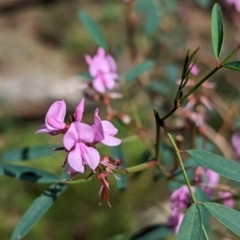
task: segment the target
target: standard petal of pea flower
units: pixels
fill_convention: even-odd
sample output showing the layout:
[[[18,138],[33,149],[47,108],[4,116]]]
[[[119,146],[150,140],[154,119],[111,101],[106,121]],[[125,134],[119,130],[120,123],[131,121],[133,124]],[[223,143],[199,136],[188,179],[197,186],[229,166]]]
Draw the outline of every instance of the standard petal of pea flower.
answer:
[[[69,152],[67,157],[67,161],[69,165],[74,171],[83,173],[85,170],[85,165],[87,165],[93,170],[97,169],[96,168],[99,164],[100,160],[100,156],[98,152],[95,148],[89,146],[92,142],[93,144],[94,136],[94,132],[91,126],[88,125],[80,122],[75,122],[70,125],[70,127],[64,136],[63,141],[64,146]]]
[[[67,129],[67,125],[64,123],[64,119],[66,114],[66,105],[64,101],[62,100],[61,100],[53,103],[50,107],[46,115],[45,120],[45,124],[41,126],[41,130],[40,128],[36,133],[47,133],[52,135],[56,135],[60,133],[62,133]]]
[[[121,142],[121,140],[119,138],[113,137],[117,134],[118,130],[119,129],[115,128],[111,122],[107,121],[106,120],[102,121],[98,114],[99,110],[97,109],[95,110],[94,119],[94,124],[92,127],[94,131],[95,134],[94,141],[97,142],[101,141],[100,142],[108,146],[116,146],[120,144]]]
[[[97,54],[93,57],[92,58],[88,55],[84,57],[86,61],[89,66],[89,70],[91,77],[92,75],[93,80],[92,84],[94,89],[98,92],[103,93],[106,91],[106,87],[108,89],[112,89],[114,88],[116,84],[115,80],[116,80],[118,76],[116,73],[117,67],[115,61],[112,56],[106,54],[104,49],[102,48],[98,48]]]

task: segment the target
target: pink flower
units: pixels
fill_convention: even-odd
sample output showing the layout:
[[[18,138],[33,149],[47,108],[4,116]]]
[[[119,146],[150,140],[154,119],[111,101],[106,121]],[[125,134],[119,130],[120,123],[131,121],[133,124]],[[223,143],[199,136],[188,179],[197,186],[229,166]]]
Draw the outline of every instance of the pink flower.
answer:
[[[89,70],[90,74],[93,78],[93,87],[97,92],[104,93],[106,89],[113,89],[115,86],[115,80],[116,80],[118,76],[116,73],[116,69],[117,69],[115,61],[110,55],[106,55],[104,49],[102,48],[98,48],[97,55],[95,55],[92,59],[89,55],[85,56],[86,61],[89,66]]]
[[[195,172],[195,181],[198,183],[203,183],[202,187],[201,185],[202,190],[206,193],[206,195],[210,197],[212,196],[214,192],[213,189],[209,188],[210,187],[215,187],[219,182],[220,178],[219,174],[211,170],[200,166],[200,167],[197,168]]]
[[[94,135],[95,135],[93,130],[92,127],[86,124],[78,122],[73,122],[68,130],[64,136],[63,140],[64,146],[69,152],[67,157],[67,161],[69,165],[74,171],[83,173],[85,170],[85,165],[89,165],[89,167],[93,170],[95,170],[98,165],[100,161],[100,156],[98,152],[95,148],[89,146],[94,140]]]
[[[189,68],[192,70],[190,72],[194,75],[198,75],[200,72],[199,68],[195,65],[194,66],[192,62],[189,66]]]
[[[94,124],[92,127],[95,134],[94,141],[96,142],[100,142],[108,146],[116,146],[120,144],[121,142],[121,140],[115,137],[114,137],[117,133],[118,131],[113,125],[111,122],[104,120],[103,122],[101,119],[98,115],[99,110],[97,109],[95,110],[94,119]]]
[[[176,212],[178,211],[174,212],[170,215],[170,216],[167,223],[169,226],[173,227],[173,230],[174,234],[177,234],[179,230],[181,223],[184,217],[184,213],[180,212]]]
[[[232,136],[232,144],[235,151],[238,157],[240,157],[240,134],[238,133],[234,133]]]
[[[36,133],[47,133],[52,135],[56,135],[60,133],[64,133],[67,130],[68,126],[64,123],[64,119],[66,114],[66,105],[64,101],[62,99],[61,101],[57,101],[52,104],[49,109],[46,115],[45,120],[45,124],[41,126],[41,130],[40,128]]]
[[[175,234],[177,233],[181,224],[182,220],[184,216],[184,212],[187,210],[191,203],[190,196],[188,189],[189,188],[185,185],[175,190],[172,194],[170,200],[171,198],[171,203],[172,213],[169,217],[168,219],[168,223],[167,224],[172,227]],[[193,192],[196,189],[192,187]]]
[[[222,204],[223,204],[229,207],[233,208],[235,204],[235,203],[232,197],[232,193],[230,192],[219,192],[219,195],[222,199],[223,197]]]
[[[232,4],[235,5],[236,10],[239,12],[240,12],[240,1],[238,0],[226,0],[226,3],[230,5]]]
[[[188,189],[186,185],[185,185],[177,189],[172,193],[171,197],[172,209],[175,210],[175,209],[179,210],[183,209],[187,209],[190,204],[190,197]]]

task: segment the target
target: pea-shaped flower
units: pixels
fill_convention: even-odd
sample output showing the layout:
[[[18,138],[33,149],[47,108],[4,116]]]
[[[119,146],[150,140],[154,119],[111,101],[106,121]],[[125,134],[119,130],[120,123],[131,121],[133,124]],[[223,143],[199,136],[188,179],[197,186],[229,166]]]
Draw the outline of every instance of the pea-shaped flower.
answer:
[[[49,109],[46,115],[45,120],[45,124],[41,126],[41,130],[40,128],[36,133],[47,133],[52,135],[56,135],[60,133],[64,133],[67,129],[68,126],[64,123],[64,119],[66,114],[66,105],[64,101],[62,99],[61,101],[57,101],[52,104]]]
[[[116,84],[115,80],[116,80],[118,76],[116,73],[117,68],[116,65],[115,61],[112,56],[106,54],[104,49],[103,48],[99,48],[96,55],[92,58],[88,55],[84,57],[86,61],[89,66],[89,72],[93,79],[92,83],[93,87],[97,92],[104,93],[106,89],[112,89],[114,88]]]
[[[93,170],[95,170],[98,165],[100,161],[100,156],[97,150],[89,145],[94,142],[94,132],[91,126],[88,125],[80,122],[75,122],[70,125],[70,127],[64,136],[63,141],[64,146],[69,152],[67,157],[67,161],[69,165],[74,171],[83,173],[85,170],[85,165],[87,165]]]

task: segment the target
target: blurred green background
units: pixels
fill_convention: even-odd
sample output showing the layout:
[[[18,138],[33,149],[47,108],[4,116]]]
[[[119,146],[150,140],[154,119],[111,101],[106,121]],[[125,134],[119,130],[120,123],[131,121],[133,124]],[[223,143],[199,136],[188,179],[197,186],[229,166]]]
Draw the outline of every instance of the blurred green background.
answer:
[[[174,0],[133,1],[134,5],[130,16],[126,4],[120,0],[47,0],[24,0],[12,1],[0,0],[0,7],[0,122],[0,149],[2,153],[12,149],[30,146],[61,144],[61,136],[53,137],[46,135],[38,135],[34,133],[43,122],[46,111],[52,102],[62,98],[66,99],[70,114],[83,95],[77,88],[77,84],[83,80],[75,78],[79,73],[88,71],[84,58],[85,54],[95,55],[97,46],[78,19],[78,11],[85,11],[98,23],[106,38],[109,46],[108,52],[115,56],[118,66],[118,72],[121,78],[138,62],[145,58],[155,61],[155,65],[150,74],[140,80],[141,84],[129,84],[129,90],[140,114],[150,142],[154,144],[155,125],[151,106],[158,106],[164,114],[172,107],[173,101],[172,89],[180,74],[187,49],[195,49],[201,44],[202,48],[199,54],[199,66],[204,74],[216,65],[212,49],[210,27],[212,6],[216,1],[221,5],[225,22],[226,35],[223,56],[231,51],[240,43],[240,17],[234,6],[227,5],[225,1],[197,0],[193,1],[187,0],[180,1]],[[63,193],[52,207],[32,229],[24,239],[33,240],[70,239],[75,240],[84,239],[103,240],[122,233],[134,234],[144,227],[156,223],[163,223],[170,213],[169,200],[170,192],[166,189],[166,181],[152,181],[156,169],[150,169],[137,176],[128,176],[128,184],[125,191],[118,191],[115,178],[111,178],[111,209],[104,203],[100,207],[98,193],[101,184],[97,181],[71,186]],[[9,239],[20,218],[35,199],[49,185],[21,182],[11,178],[1,177],[0,214],[0,239]],[[225,85],[218,84],[217,88],[221,100],[227,105],[236,102],[238,114],[239,104],[237,98],[239,94],[239,74],[224,70],[212,79],[221,80]],[[145,149],[143,142],[132,132],[120,128],[119,135],[124,138],[134,136],[122,144],[127,166],[132,166],[141,160]],[[66,153],[58,152],[50,156],[26,163],[20,162],[59,174]],[[224,106],[216,105],[222,115],[210,116],[210,122],[214,122],[213,126],[217,131],[223,120]],[[129,23],[125,16],[130,17],[134,29],[134,41],[135,53],[129,42],[127,27]],[[100,105],[87,102],[85,121],[91,122],[94,108]],[[131,110],[124,100],[114,100],[115,107],[130,114]],[[109,154],[107,149],[99,147],[101,154]],[[154,81],[163,85],[151,85]],[[239,130],[237,125],[233,130]],[[217,231],[225,233],[223,229]]]

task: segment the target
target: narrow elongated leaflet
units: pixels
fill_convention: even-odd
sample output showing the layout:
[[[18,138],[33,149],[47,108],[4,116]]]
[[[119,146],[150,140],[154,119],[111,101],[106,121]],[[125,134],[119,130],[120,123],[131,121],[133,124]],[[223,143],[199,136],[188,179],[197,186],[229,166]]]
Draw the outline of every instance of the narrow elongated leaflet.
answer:
[[[177,240],[202,240],[202,224],[200,212],[199,207],[196,205],[198,204],[192,204],[190,208],[186,212],[177,235]]]
[[[5,152],[2,155],[2,161],[6,162],[15,161],[26,161],[38,159],[42,157],[51,155],[55,153],[49,146],[50,145],[41,145],[43,146],[25,147]],[[54,146],[52,147],[56,147],[58,146]]]
[[[194,150],[187,150],[186,152],[197,162],[204,167],[205,167],[214,171],[227,178],[240,182],[240,164],[230,159],[225,158],[216,154],[214,154],[210,152],[202,150],[192,149]]]
[[[107,46],[106,41],[96,22],[87,14],[83,12],[79,12],[78,15],[82,23],[89,33],[93,39],[97,44],[105,49],[107,49]]]
[[[236,61],[234,62],[230,62],[222,65],[223,67],[238,71],[240,71],[240,61]]]
[[[54,184],[52,185],[46,190],[37,198],[35,200],[22,217],[18,223],[11,237],[11,240],[18,240],[22,239],[35,224],[44,214],[51,206],[60,194],[64,192],[66,190],[67,186],[63,184],[57,183],[59,184]]]
[[[223,20],[221,10],[219,5],[218,4],[214,4],[212,11],[211,27],[212,39],[213,46],[215,58],[218,59],[221,53],[223,43],[224,35],[224,31]]]
[[[154,62],[149,60],[147,60],[143,62],[133,68],[127,73],[126,78],[125,78],[127,83],[132,82],[134,79],[135,81],[137,77],[146,71],[154,66]]]
[[[204,202],[203,205],[210,213],[211,214],[219,221],[232,231],[239,236],[240,236],[240,229],[239,225],[240,221],[240,212],[237,211],[233,209],[217,203],[208,202]]]
[[[15,178],[21,180],[32,182],[41,183],[49,183],[60,182],[61,180],[59,177],[52,173],[39,169],[31,167],[19,165],[3,163],[1,163],[0,166],[0,175],[3,175]]]

